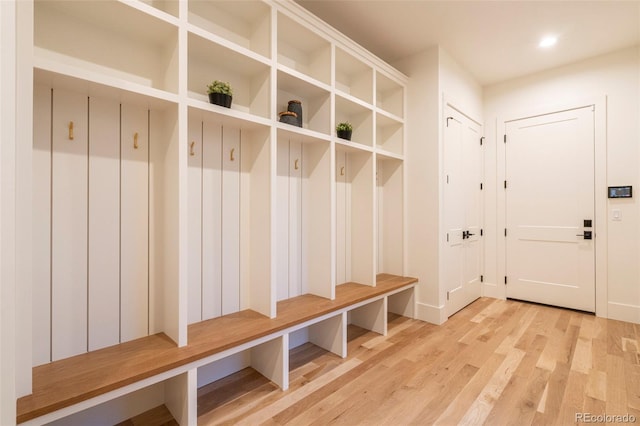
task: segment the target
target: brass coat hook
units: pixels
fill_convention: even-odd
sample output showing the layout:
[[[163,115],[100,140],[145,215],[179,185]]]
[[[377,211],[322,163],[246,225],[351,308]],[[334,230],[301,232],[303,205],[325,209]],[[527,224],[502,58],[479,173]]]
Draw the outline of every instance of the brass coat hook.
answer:
[[[234,154],[235,148],[232,148],[230,152],[230,161],[235,161]]]
[[[74,125],[73,121],[70,121],[68,125],[68,139],[70,140],[74,140]]]
[[[344,176],[345,173],[344,172],[345,167],[343,165],[340,170],[340,175],[343,176]]]
[[[190,156],[195,156],[194,148],[195,142],[196,141],[192,141],[190,144]]]
[[[138,149],[139,145],[138,147],[138,133],[136,133],[138,132],[134,133],[134,146],[133,144],[134,149]]]
[[[294,169],[297,170],[299,169],[299,159],[296,159],[294,163]]]

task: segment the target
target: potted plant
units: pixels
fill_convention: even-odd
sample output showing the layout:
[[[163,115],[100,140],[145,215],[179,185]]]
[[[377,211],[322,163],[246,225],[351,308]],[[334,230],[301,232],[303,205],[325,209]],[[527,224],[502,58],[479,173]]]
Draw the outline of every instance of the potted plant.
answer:
[[[233,92],[231,87],[228,82],[224,82],[215,80],[207,86],[207,92],[209,97],[210,103],[230,108],[232,100],[232,96]]]
[[[336,126],[337,136],[342,139],[349,140],[351,140],[352,133],[353,127],[349,122],[341,122]]]

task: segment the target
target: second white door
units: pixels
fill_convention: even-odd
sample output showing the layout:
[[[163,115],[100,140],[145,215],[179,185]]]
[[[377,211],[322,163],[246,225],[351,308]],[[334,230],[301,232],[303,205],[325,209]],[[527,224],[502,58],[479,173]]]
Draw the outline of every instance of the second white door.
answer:
[[[594,113],[592,106],[523,119],[506,123],[506,181],[504,185],[506,193],[506,271],[507,297],[593,312],[595,308],[595,242],[594,201]]]

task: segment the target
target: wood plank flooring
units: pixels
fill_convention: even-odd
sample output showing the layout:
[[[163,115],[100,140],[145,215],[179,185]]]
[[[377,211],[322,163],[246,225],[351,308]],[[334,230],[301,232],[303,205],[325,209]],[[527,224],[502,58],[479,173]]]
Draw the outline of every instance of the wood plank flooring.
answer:
[[[199,389],[197,422],[202,425],[226,424],[231,425],[423,425],[434,424],[543,425],[576,423],[576,413],[590,413],[594,415],[633,415],[640,423],[640,325],[598,318],[589,314],[519,302],[481,298],[439,326],[395,316],[390,320],[388,336],[384,337],[350,325],[348,356],[345,360],[309,344],[292,350],[290,358],[290,389],[283,392],[250,368]]]

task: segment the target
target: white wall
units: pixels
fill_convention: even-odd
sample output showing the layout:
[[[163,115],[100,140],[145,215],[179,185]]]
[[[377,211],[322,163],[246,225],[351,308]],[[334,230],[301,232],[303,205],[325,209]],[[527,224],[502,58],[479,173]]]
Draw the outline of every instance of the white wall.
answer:
[[[501,134],[497,129],[497,120],[514,112],[539,109],[544,106],[550,106],[606,97],[607,102],[606,143],[606,185],[634,185],[634,198],[630,200],[607,200],[607,223],[596,223],[596,232],[606,226],[606,247],[608,254],[605,264],[608,271],[606,276],[608,300],[606,312],[597,312],[602,316],[636,322],[640,322],[640,287],[639,283],[640,237],[638,199],[640,192],[638,173],[640,162],[639,137],[640,49],[633,47],[578,63],[484,88],[485,135],[487,139],[486,164],[487,189],[485,203],[486,230],[485,237],[485,283],[489,286],[498,284],[498,234],[495,219],[497,215],[497,174],[496,145]],[[611,212],[613,208],[621,210],[622,222],[611,221]],[[500,285],[497,296],[504,295],[504,285]]]
[[[15,22],[16,5],[12,2],[0,2],[0,48],[2,52],[0,56],[0,424],[5,425],[15,424],[16,409],[15,404],[15,252],[15,123],[16,118],[15,111],[16,102],[15,95],[16,76]]]
[[[445,311],[446,287],[441,281],[442,260],[440,254],[443,242],[442,215],[442,169],[443,159],[442,155],[444,99],[466,114],[478,121],[482,119],[482,87],[440,47],[434,47],[392,64],[408,76],[406,121],[407,125],[405,157],[408,172],[406,177],[408,258],[406,274],[419,278],[416,318],[438,324],[446,320]]]

